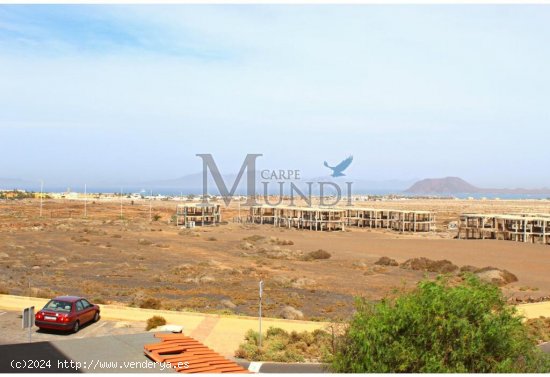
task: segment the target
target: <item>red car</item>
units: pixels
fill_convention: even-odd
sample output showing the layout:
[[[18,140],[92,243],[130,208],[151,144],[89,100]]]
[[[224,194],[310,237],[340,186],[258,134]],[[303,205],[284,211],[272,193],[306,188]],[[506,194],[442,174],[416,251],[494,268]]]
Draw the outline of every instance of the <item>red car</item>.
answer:
[[[91,304],[86,298],[72,296],[60,296],[51,300],[39,311],[35,314],[35,325],[41,329],[51,329],[78,332],[82,325],[89,322],[98,322],[100,315],[100,309],[98,305]]]

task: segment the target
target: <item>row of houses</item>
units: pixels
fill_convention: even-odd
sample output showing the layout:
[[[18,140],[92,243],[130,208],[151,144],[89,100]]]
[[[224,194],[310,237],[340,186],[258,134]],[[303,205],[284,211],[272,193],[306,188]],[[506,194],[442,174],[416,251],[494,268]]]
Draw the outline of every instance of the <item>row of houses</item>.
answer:
[[[550,214],[523,213],[501,214],[484,214],[469,213],[460,215],[458,238],[467,239],[496,239],[535,243],[550,244]]]
[[[259,224],[272,224],[279,227],[293,227],[301,229],[318,230],[343,230],[347,227],[389,229],[402,232],[427,232],[435,230],[435,213],[428,211],[424,211],[351,207],[346,208],[332,207],[309,207],[279,206],[275,207],[263,205],[249,207],[248,222]]]
[[[321,231],[333,231],[344,230],[348,227],[360,228],[387,229],[402,232],[428,232],[436,230],[436,217],[434,212],[419,210],[385,209],[354,207],[341,208],[337,207],[314,207],[257,205],[249,207],[246,222],[256,224],[265,224],[281,227]],[[535,243],[550,244],[550,214],[521,213],[505,214],[480,214],[468,213],[461,215],[458,224],[458,238],[465,239],[496,239]],[[180,226],[218,224],[222,220],[221,206],[217,204],[186,203],[177,205],[176,224]]]
[[[246,219],[247,223],[262,224],[268,224],[278,227],[305,229],[319,231],[328,231],[343,230],[347,227],[389,229],[402,232],[427,232],[435,230],[435,213],[428,211],[422,211],[366,208],[353,207],[349,208],[327,207],[279,206],[257,205],[250,207]],[[206,225],[215,224],[221,222],[221,208],[219,204],[181,204],[177,206],[176,217],[176,224],[183,226]]]

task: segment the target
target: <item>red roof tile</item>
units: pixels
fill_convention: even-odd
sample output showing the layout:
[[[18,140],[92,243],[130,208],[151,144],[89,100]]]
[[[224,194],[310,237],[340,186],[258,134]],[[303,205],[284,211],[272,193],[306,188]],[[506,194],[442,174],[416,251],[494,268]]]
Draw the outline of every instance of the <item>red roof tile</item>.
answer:
[[[144,351],[147,356],[155,362],[164,363],[169,363],[174,367],[177,372],[186,373],[251,373],[236,363],[222,356],[191,337],[181,334],[155,334],[155,337],[162,340],[158,343],[148,344],[144,346]]]

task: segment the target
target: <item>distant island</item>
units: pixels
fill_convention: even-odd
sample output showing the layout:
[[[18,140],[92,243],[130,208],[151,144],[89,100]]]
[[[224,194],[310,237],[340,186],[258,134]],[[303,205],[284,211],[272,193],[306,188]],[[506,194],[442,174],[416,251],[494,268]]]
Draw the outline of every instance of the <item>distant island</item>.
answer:
[[[404,192],[414,194],[450,194],[454,193],[491,194],[518,194],[533,195],[550,194],[550,188],[532,189],[516,188],[512,189],[506,188],[480,188],[473,185],[458,177],[447,177],[443,178],[433,178],[421,180],[415,183]]]

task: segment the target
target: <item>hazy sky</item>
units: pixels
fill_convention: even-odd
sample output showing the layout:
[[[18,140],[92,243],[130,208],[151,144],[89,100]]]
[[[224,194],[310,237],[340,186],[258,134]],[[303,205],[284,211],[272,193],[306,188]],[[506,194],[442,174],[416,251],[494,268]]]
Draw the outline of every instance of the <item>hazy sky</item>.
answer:
[[[263,153],[259,168],[301,169],[303,176],[325,175],[324,160],[334,165],[352,153],[356,159],[346,173],[352,178],[374,180],[459,176],[479,186],[537,187],[550,185],[549,163],[550,107],[550,6],[367,5],[267,6],[18,6],[0,5],[0,176],[75,185],[85,181],[119,183],[176,178],[202,169],[196,153],[212,153],[225,172],[237,172],[246,153]]]

